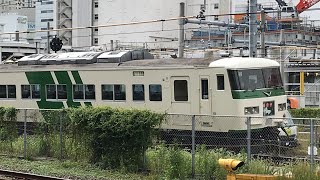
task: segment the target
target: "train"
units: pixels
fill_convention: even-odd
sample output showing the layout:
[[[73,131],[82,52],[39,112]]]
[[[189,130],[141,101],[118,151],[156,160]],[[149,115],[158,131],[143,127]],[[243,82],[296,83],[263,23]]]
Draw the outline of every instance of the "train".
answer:
[[[198,138],[209,134],[213,137],[219,137],[231,135],[238,137],[246,137],[247,129],[246,121],[235,118],[227,121],[223,116],[243,117],[256,116],[252,120],[252,137],[278,141],[280,128],[286,124],[287,104],[287,97],[284,90],[278,63],[276,61],[262,58],[248,58],[236,57],[212,59],[208,58],[188,59],[152,59],[151,55],[146,52],[118,51],[120,52],[72,52],[53,54],[36,54],[23,57],[15,64],[0,64],[0,106],[10,106],[18,108],[53,109],[87,106],[106,106],[144,109],[176,115],[174,119],[166,122],[160,127],[166,135],[167,139],[173,139],[173,134],[191,134],[191,126],[186,126],[182,115],[196,115],[216,118],[207,118],[199,119],[199,125],[195,128]],[[295,134],[290,134],[291,138],[295,138]]]

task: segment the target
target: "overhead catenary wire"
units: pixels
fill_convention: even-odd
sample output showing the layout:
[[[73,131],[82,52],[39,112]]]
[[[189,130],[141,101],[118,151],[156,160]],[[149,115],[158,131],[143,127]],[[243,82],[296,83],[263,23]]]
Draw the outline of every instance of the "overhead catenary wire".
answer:
[[[176,17],[164,19],[160,19],[141,21],[124,23],[112,24],[108,24],[92,26],[79,27],[65,28],[48,29],[44,30],[25,31],[13,32],[6,32],[0,33],[0,35],[11,34],[15,34],[20,33],[22,34],[27,33],[48,32],[68,31],[86,29],[97,28],[101,28],[114,27],[123,26],[136,25],[153,23],[160,22],[170,21],[174,21],[182,19],[187,19],[191,18],[192,19],[197,18],[197,16],[187,16],[183,17]],[[221,16],[240,15],[260,14],[260,12],[255,13],[243,12],[241,13],[234,13],[216,14],[212,14],[204,15],[207,17]],[[265,13],[271,13],[280,12],[277,10],[273,10],[275,11],[265,11]],[[320,10],[320,8],[315,8],[311,9],[306,10],[309,11]]]

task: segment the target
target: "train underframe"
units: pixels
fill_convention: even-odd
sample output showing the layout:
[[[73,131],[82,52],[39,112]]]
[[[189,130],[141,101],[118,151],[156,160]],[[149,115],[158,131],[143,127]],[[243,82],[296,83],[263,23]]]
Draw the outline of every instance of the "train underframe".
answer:
[[[297,142],[295,136],[280,136],[279,131],[277,127],[266,127],[264,128],[251,130],[250,145],[252,155],[253,154],[264,154],[277,153],[281,149],[287,149],[292,148],[297,146]],[[202,131],[195,131],[195,145],[206,145],[208,149],[221,148],[238,153],[242,151],[247,151],[248,145],[249,143],[247,130],[243,130],[239,131],[220,132]],[[188,130],[167,129],[165,130],[161,130],[160,135],[160,139],[167,144],[176,144],[182,147],[191,148],[192,142],[192,131]]]

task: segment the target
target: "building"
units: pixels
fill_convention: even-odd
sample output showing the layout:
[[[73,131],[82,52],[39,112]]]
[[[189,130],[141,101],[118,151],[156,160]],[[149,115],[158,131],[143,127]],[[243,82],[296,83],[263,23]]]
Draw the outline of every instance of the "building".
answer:
[[[230,4],[223,0],[207,0],[204,7],[204,0],[164,0],[160,1],[156,0],[140,0],[136,1],[118,0],[109,0],[102,3],[102,1],[97,2],[98,10],[94,15],[94,19],[97,20],[99,25],[106,25],[154,20],[166,19],[180,16],[179,13],[180,2],[185,2],[185,16],[195,16],[199,14],[201,7],[205,8],[205,15],[212,15],[207,17],[206,20],[224,21],[228,22],[230,16],[213,16],[213,15],[224,14],[228,14],[230,11]],[[178,29],[179,31],[178,21],[166,21],[154,23],[129,26],[120,26],[104,28],[98,28],[98,36],[94,36],[94,45],[100,45],[107,44],[110,48],[110,40],[114,40],[115,46],[125,45],[125,47],[145,47],[149,49],[176,49],[178,40]],[[194,25],[188,24],[185,26],[186,32],[186,40],[191,39],[194,30],[198,29],[201,25]],[[207,28],[204,24],[203,27]]]

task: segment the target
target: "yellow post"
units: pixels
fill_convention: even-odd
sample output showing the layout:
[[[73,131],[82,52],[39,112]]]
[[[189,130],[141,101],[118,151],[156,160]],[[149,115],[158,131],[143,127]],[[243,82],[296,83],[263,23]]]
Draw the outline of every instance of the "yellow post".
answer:
[[[300,95],[304,95],[304,73],[302,70],[300,73]]]

